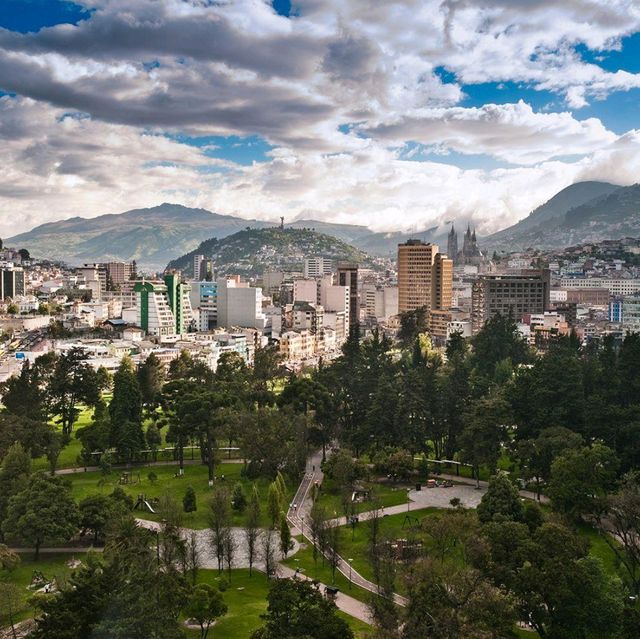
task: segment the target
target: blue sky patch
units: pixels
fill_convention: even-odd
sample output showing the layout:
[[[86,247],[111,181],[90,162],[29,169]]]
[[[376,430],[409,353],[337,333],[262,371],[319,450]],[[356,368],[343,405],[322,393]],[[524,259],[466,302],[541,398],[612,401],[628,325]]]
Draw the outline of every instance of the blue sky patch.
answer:
[[[254,162],[265,162],[271,159],[266,155],[274,147],[259,136],[250,136],[246,137],[236,136],[211,136],[195,137],[179,134],[177,135],[166,136],[178,142],[203,149],[204,154],[209,157],[227,160],[242,165],[250,165]]]
[[[66,0],[1,0],[0,21],[0,26],[12,31],[16,31],[24,33],[37,31],[42,28],[62,24],[75,24],[90,17],[92,12],[74,2]]]

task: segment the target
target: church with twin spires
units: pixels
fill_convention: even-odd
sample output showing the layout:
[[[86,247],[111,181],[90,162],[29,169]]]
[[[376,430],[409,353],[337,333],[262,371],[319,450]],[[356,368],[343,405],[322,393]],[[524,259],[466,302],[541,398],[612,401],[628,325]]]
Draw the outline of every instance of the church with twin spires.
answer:
[[[453,222],[451,229],[448,235],[447,250],[447,255],[454,261],[454,265],[479,265],[484,261],[484,257],[477,245],[475,228],[472,233],[469,223],[463,239],[462,251],[458,249],[458,239]]]

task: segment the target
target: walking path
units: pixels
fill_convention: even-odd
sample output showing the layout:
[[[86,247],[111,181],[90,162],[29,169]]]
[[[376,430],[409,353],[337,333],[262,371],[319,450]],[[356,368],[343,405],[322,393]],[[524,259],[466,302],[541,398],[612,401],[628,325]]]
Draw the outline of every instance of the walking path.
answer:
[[[307,461],[304,476],[287,514],[288,519],[293,526],[296,534],[300,534],[313,544],[309,523],[305,528],[304,521],[310,522],[310,515],[313,504],[313,500],[311,494],[314,483],[321,484],[324,476],[320,466],[322,459],[321,451],[317,451]],[[358,572],[343,558],[339,557],[337,568],[346,578],[351,580],[353,584],[378,595],[379,590],[376,584],[366,579]],[[406,606],[408,602],[406,598],[394,592],[393,599],[398,605]]]

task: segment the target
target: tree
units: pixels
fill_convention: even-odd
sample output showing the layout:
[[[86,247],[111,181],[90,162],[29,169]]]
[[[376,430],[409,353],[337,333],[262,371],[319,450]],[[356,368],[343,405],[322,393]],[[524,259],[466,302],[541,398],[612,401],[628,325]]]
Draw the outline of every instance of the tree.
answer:
[[[9,448],[18,441],[29,454],[33,457],[39,457],[46,453],[49,444],[52,436],[55,432],[54,427],[41,421],[32,420],[32,419],[9,413],[0,413],[0,459],[7,454]]]
[[[238,546],[237,541],[232,528],[229,526],[225,528],[223,535],[223,552],[225,561],[227,565],[227,569],[229,582],[231,582],[232,568]]]
[[[617,493],[608,497],[606,513],[599,523],[603,533],[602,537],[613,551],[625,571],[633,593],[637,596],[640,592],[640,478],[637,473],[631,474],[625,476]]]
[[[505,431],[511,420],[510,408],[502,393],[496,391],[495,393],[474,403],[465,416],[466,426],[460,437],[461,459],[466,462],[472,464],[476,478],[479,483],[479,476],[480,466],[485,465],[493,472],[496,468],[500,453],[500,444],[506,436]]]
[[[596,443],[592,446],[574,450],[568,450],[553,462],[551,468],[551,480],[548,487],[548,493],[555,509],[574,518],[578,519],[587,514],[596,514],[602,512],[605,508],[605,495],[612,489],[615,478],[618,462],[613,451],[600,443]]]
[[[277,522],[280,516],[282,508],[282,502],[281,495],[276,482],[273,482],[269,485],[267,503],[267,508],[271,523],[272,528],[275,528]]]
[[[257,548],[260,532],[259,528],[260,512],[260,506],[256,488],[254,484],[248,507],[244,530],[245,542],[246,542],[247,554],[249,565],[249,573],[251,577],[253,566],[257,553]]]
[[[284,559],[286,559],[288,553],[293,547],[291,531],[288,524],[287,518],[285,513],[282,513],[280,520],[280,528],[279,532],[280,536],[280,550]]]
[[[30,260],[30,252],[25,248],[21,248],[18,252],[23,262],[26,261]]]
[[[416,337],[422,333],[426,333],[428,329],[427,318],[427,307],[421,307],[412,311],[407,311],[400,314],[400,327],[398,333],[399,340],[406,346],[410,345],[415,342]]]
[[[3,459],[0,468],[0,522],[5,521],[10,498],[17,494],[26,488],[31,472],[31,461],[29,456],[20,443],[16,442],[13,446],[10,447]],[[0,533],[4,532],[0,528]]]
[[[48,414],[48,407],[46,387],[53,370],[53,359],[48,354],[37,358],[33,365],[27,360],[23,365],[19,375],[14,375],[0,384],[0,396],[7,411],[15,415],[28,418],[35,421],[46,421]]]
[[[79,504],[80,522],[80,527],[84,530],[89,530],[93,532],[94,538],[94,543],[97,543],[99,538],[104,538],[108,527],[114,520],[117,517],[116,512],[123,512],[122,506],[115,500],[105,495],[95,494],[97,495],[90,495],[81,500]]]
[[[185,633],[177,618],[186,604],[188,588],[183,576],[171,565],[159,565],[155,558],[154,532],[139,528],[130,517],[118,527],[109,539],[102,556],[89,553],[85,562],[71,577],[68,584],[61,584],[60,592],[48,602],[43,603],[43,614],[39,617],[34,635],[35,639],[67,639],[79,637],[91,637],[97,639],[179,639]]]
[[[196,493],[192,486],[188,486],[186,490],[185,494],[183,498],[183,508],[186,513],[196,512],[197,508]]]
[[[20,563],[20,556],[16,552],[12,551],[9,547],[4,544],[0,544],[0,571],[12,572]]]
[[[332,639],[353,639],[353,634],[346,621],[337,616],[337,609],[334,603],[328,600],[308,581],[293,579],[283,579],[274,581],[268,595],[268,612],[264,615],[265,625],[251,635],[252,639]]]
[[[476,570],[441,564],[425,559],[415,567],[409,580],[409,602],[405,617],[406,621],[402,633],[403,639],[460,639],[483,639],[487,637],[510,637],[516,620],[515,610],[512,600],[505,592],[494,586]]]
[[[210,585],[205,583],[196,585],[189,597],[189,601],[183,611],[188,618],[194,620],[200,627],[200,635],[201,639],[207,639],[211,625],[219,618],[227,613],[228,609],[219,590]]]
[[[535,478],[538,499],[540,499],[541,489],[541,482],[548,482],[551,475],[551,467],[554,460],[562,453],[569,449],[577,449],[583,447],[583,440],[581,435],[563,427],[550,427],[542,430],[536,439],[525,439],[518,442],[515,448],[516,457],[521,461],[521,467],[526,477]]]
[[[21,592],[17,585],[11,582],[4,582],[0,581],[0,622],[3,626],[7,621],[11,630],[13,639],[17,639],[17,635],[15,627],[16,620],[16,616],[20,611],[23,604]]]
[[[137,375],[142,401],[149,412],[152,412],[159,404],[161,394],[165,376],[165,370],[164,366],[158,357],[152,352],[138,368]]]
[[[486,492],[482,497],[481,501],[477,508],[478,519],[484,523],[494,520],[497,517],[507,520],[516,521],[522,521],[523,517],[523,508],[518,490],[505,474],[500,474],[491,478]]]
[[[74,535],[78,528],[80,518],[78,509],[67,487],[56,477],[49,477],[40,472],[31,476],[26,487],[22,491],[10,498],[6,518],[2,524],[2,530],[8,538],[31,544],[35,549],[35,560],[39,559],[40,547],[45,543],[56,543],[66,541]]]
[[[260,545],[261,557],[266,575],[268,580],[275,575],[277,562],[275,557],[276,549],[276,543],[273,532],[270,530],[262,530],[260,537]]]
[[[232,505],[233,509],[237,512],[244,512],[247,504],[247,500],[243,490],[243,485],[238,481],[234,486],[232,498]]]
[[[513,317],[507,317],[497,314],[492,319],[488,320],[479,332],[472,338],[473,354],[473,362],[480,375],[493,380],[497,364],[508,359],[514,366],[529,361],[531,354],[528,346],[518,331]]]
[[[225,487],[219,487],[214,490],[210,506],[209,521],[211,532],[211,541],[218,563],[218,572],[221,572],[225,555],[225,537],[230,526],[230,499],[228,491]]]
[[[111,443],[116,449],[121,457],[128,461],[133,459],[143,449],[145,442],[142,427],[142,396],[131,358],[124,357],[114,376],[113,398],[109,406],[109,411],[111,423]]]
[[[97,373],[86,361],[87,356],[81,349],[73,348],[55,359],[53,372],[48,382],[47,392],[50,410],[53,415],[57,416],[65,437],[69,438],[79,414],[78,404],[83,403],[93,407],[98,403],[100,396]]]

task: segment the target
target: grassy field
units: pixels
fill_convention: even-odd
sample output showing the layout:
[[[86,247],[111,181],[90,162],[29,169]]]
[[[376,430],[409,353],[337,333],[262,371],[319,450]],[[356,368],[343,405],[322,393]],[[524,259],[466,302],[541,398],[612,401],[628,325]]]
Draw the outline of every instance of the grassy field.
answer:
[[[354,503],[354,509],[356,513],[366,512],[372,510],[376,505],[386,507],[402,504],[406,503],[408,499],[407,494],[407,486],[383,484],[376,482],[360,482],[364,487],[370,491],[370,498],[365,501]],[[344,515],[340,496],[337,492],[333,490],[331,480],[325,479],[319,496],[315,502],[326,508],[331,518]]]
[[[122,471],[114,470],[108,475],[104,476],[99,472],[81,472],[65,476],[71,481],[73,495],[78,501],[89,495],[110,493],[118,485],[135,499],[140,494],[144,494],[147,501],[168,493],[181,504],[187,487],[192,486],[196,492],[197,512],[185,514],[184,525],[193,528],[206,528],[208,524],[208,503],[212,490],[208,485],[208,472],[206,467],[201,465],[186,465],[184,477],[179,478],[175,476],[178,470],[177,464],[168,466],[138,467],[131,470],[130,477],[134,483],[119,484]],[[247,496],[254,482],[241,477],[242,464],[234,463],[223,463],[216,466],[215,472],[217,484],[222,484],[221,476],[225,475],[224,484],[232,491],[235,484],[241,483]],[[262,504],[261,525],[265,526],[270,524],[267,512],[267,497],[269,482],[259,478],[256,483]],[[161,517],[157,512],[155,515],[146,510],[142,510],[137,513],[143,518],[160,521]],[[243,526],[245,515],[233,513],[233,526]],[[297,486],[290,483],[288,487],[288,501],[285,508],[292,498]],[[153,482],[147,478],[150,470],[156,474],[157,480]]]
[[[360,522],[353,531],[350,525],[341,528],[340,553],[343,557],[353,558],[353,566],[363,577],[374,582],[374,577],[368,554],[368,526],[366,522]],[[413,537],[422,543],[424,548],[428,546],[428,537],[422,530],[421,525],[424,519],[432,516],[440,511],[434,508],[427,508],[409,512],[412,522],[405,522],[407,513],[383,516],[380,521],[380,535],[392,539]],[[397,587],[398,592],[403,592],[401,580],[398,580]]]
[[[12,582],[18,586],[22,595],[23,605],[17,616],[17,620],[23,620],[33,616],[33,611],[27,603],[27,599],[36,591],[29,590],[34,570],[40,571],[47,580],[55,577],[62,580],[69,576],[72,570],[67,564],[72,559],[83,559],[81,554],[72,555],[64,554],[41,554],[39,561],[35,562],[31,553],[25,554],[20,555],[21,561],[17,568],[10,573],[0,571],[0,581]]]
[[[58,468],[72,468],[81,465],[77,460],[82,448],[80,440],[76,439],[75,434],[79,429],[90,424],[93,413],[93,409],[83,408],[76,423],[68,445],[63,448],[58,459]],[[35,470],[49,470],[49,465],[45,456],[32,460],[32,468]]]
[[[368,602],[371,594],[367,591],[354,585],[350,584],[349,579],[336,570],[336,578],[334,583],[331,569],[325,559],[324,563],[318,554],[317,561],[314,561],[312,546],[307,542],[307,546],[299,551],[293,556],[281,563],[293,569],[300,568],[303,574],[310,579],[316,580],[327,585],[334,585],[344,593],[349,595],[363,602]]]

